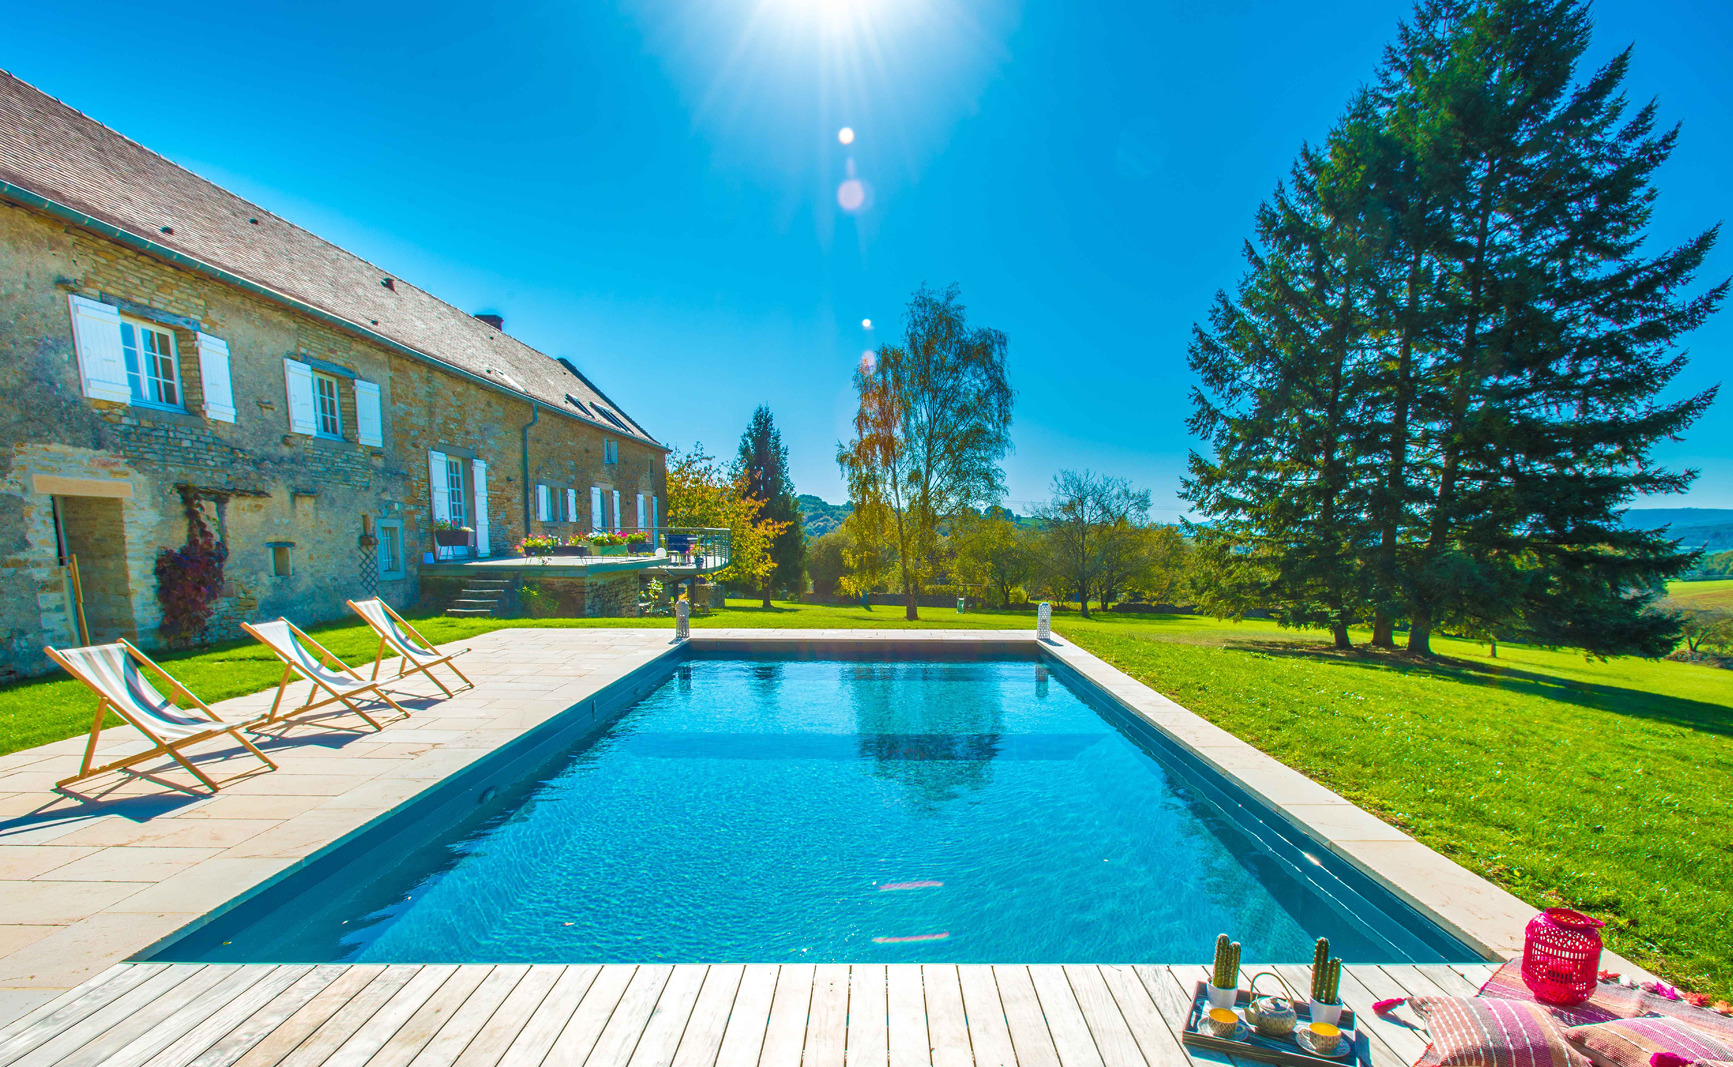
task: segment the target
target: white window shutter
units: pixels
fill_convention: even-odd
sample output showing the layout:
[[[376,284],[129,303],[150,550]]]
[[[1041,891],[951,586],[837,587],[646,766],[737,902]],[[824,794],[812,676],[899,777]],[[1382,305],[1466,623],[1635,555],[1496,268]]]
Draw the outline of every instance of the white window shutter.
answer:
[[[659,527],[659,499],[653,495],[650,497],[650,507],[651,527],[655,528]]]
[[[477,555],[482,558],[488,556],[492,553],[489,536],[487,482],[487,466],[485,462],[475,458],[472,462],[472,473],[475,521],[474,526],[474,537]]]
[[[536,488],[536,516],[538,521],[546,523],[552,521],[551,491],[549,486],[537,483]]]
[[[615,489],[612,493],[612,510],[611,514],[614,532],[619,532],[621,525],[620,507],[621,501],[621,492]]]
[[[75,347],[84,395],[89,398],[128,403],[132,398],[121,341],[119,312],[111,306],[76,295],[70,295]]]
[[[290,433],[310,435],[315,434],[315,415],[312,371],[307,365],[291,359],[284,359]]]
[[[199,331],[196,336],[196,347],[199,363],[205,415],[211,420],[234,423],[237,417],[233,397],[230,350],[225,340]]]
[[[577,493],[575,488],[566,488],[565,493],[565,521],[569,523],[577,523]]]
[[[357,379],[354,383],[358,442],[365,446],[382,447],[383,443],[380,392],[379,384]]]
[[[599,531],[604,529],[605,519],[603,512],[603,503],[602,490],[598,487],[591,487],[590,515],[592,529]]]
[[[637,526],[640,530],[644,528],[646,524],[646,498],[642,493],[636,495],[636,516]]]
[[[447,456],[439,451],[429,451],[429,472],[432,521],[449,521],[450,517]]]

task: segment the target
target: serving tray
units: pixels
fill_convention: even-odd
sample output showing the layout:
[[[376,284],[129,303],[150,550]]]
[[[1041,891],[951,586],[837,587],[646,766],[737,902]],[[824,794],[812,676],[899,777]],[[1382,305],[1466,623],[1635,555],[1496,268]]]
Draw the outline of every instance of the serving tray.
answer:
[[[1239,1034],[1243,1039],[1221,1038],[1200,1030],[1200,1020],[1208,1009],[1206,984],[1200,980],[1195,987],[1193,1000],[1181,1036],[1185,1045],[1222,1053],[1238,1058],[1294,1067],[1370,1067],[1369,1046],[1359,1038],[1354,1012],[1344,1006],[1338,1024],[1343,1040],[1353,1051],[1333,1057],[1315,1055],[1304,1050],[1293,1036],[1269,1037],[1259,1034],[1243,1023]],[[1299,1002],[1294,1005],[1298,1017],[1296,1029],[1306,1026],[1310,1021],[1309,1003]],[[1234,1007],[1243,1019],[1243,1012],[1250,999],[1248,991],[1240,990]]]

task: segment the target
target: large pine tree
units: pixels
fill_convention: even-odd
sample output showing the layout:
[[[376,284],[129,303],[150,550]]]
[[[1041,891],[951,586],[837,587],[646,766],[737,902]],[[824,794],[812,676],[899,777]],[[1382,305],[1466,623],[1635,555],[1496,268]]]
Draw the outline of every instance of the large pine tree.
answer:
[[[788,524],[771,544],[770,553],[776,568],[764,577],[760,590],[763,607],[770,608],[772,591],[797,595],[805,590],[805,538],[799,510],[787,468],[788,453],[768,407],[761,405],[756,408],[740,441],[736,467],[738,476],[744,480],[747,494],[765,503],[759,517]]]
[[[1654,466],[1653,445],[1682,431],[1711,403],[1714,390],[1665,403],[1657,397],[1684,365],[1676,345],[1720,304],[1726,285],[1684,296],[1716,237],[1713,228],[1678,248],[1645,255],[1655,170],[1673,149],[1677,130],[1657,132],[1654,104],[1631,111],[1621,93],[1629,52],[1579,81],[1591,24],[1583,0],[1423,0],[1387,55],[1374,90],[1357,101],[1321,151],[1303,153],[1290,189],[1261,211],[1247,279],[1234,300],[1222,298],[1191,353],[1202,382],[1194,423],[1214,452],[1195,459],[1187,493],[1211,519],[1210,530],[1268,578],[1267,597],[1292,621],[1329,620],[1345,644],[1344,622],[1365,599],[1377,644],[1391,644],[1398,619],[1409,621],[1409,650],[1426,655],[1435,629],[1497,633],[1606,653],[1660,654],[1672,646],[1674,621],[1647,608],[1656,586],[1691,560],[1660,532],[1627,530],[1619,514],[1638,494],[1680,492],[1695,475]]]

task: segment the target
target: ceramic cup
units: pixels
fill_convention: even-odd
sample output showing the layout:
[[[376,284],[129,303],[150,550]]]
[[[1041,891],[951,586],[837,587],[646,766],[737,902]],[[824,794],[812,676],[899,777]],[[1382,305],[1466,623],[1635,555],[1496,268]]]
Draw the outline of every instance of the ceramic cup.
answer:
[[[1200,1021],[1202,1026],[1217,1037],[1230,1038],[1237,1032],[1240,1022],[1236,1013],[1228,1008],[1211,1007]]]
[[[1335,1054],[1341,1041],[1341,1032],[1335,1024],[1323,1022],[1312,1022],[1307,1028],[1313,1048],[1319,1053],[1326,1056]]]

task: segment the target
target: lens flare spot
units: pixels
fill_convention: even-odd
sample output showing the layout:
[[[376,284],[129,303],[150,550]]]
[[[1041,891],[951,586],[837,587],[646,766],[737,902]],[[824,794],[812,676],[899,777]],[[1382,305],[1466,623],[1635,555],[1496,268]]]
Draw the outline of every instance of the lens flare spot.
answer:
[[[872,319],[868,318],[862,320],[861,325],[863,330],[872,330],[873,326]]]
[[[837,203],[842,210],[852,213],[860,211],[865,205],[867,196],[866,187],[859,179],[851,178],[839,184],[836,195]]]
[[[849,145],[853,143],[855,139],[855,131],[850,127],[845,126],[839,129],[837,136],[839,143],[843,145]]]

